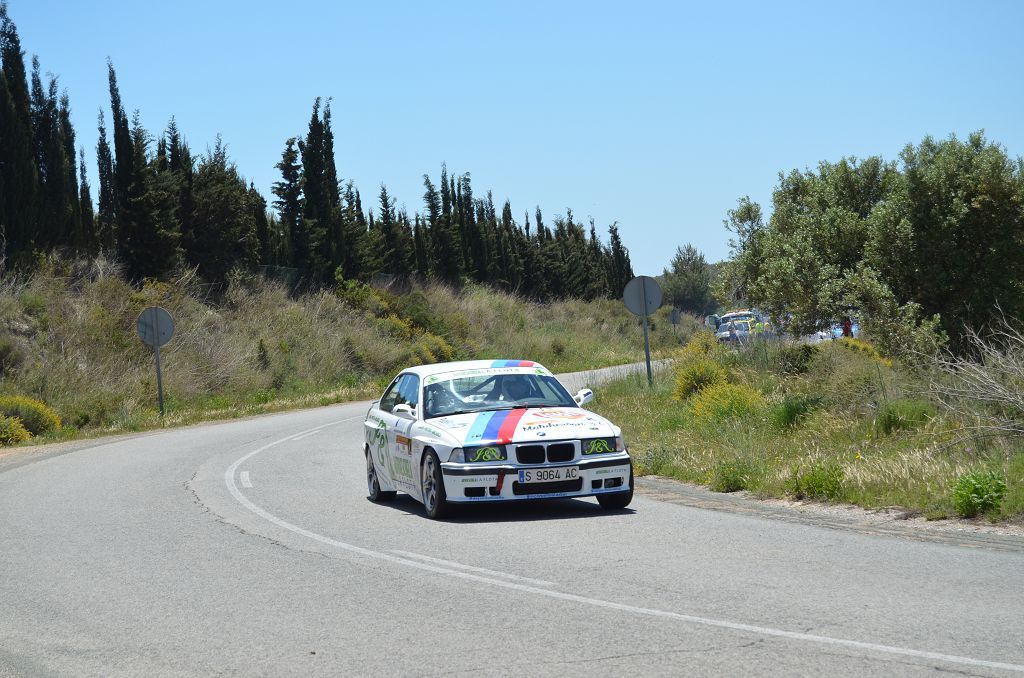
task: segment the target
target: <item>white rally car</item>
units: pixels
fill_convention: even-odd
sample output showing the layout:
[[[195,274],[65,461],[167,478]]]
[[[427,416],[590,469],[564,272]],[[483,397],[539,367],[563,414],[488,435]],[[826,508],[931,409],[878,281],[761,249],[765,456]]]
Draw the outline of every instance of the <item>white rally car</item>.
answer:
[[[428,517],[442,517],[450,503],[595,496],[602,507],[621,510],[631,502],[633,491],[632,465],[619,428],[605,419],[580,407],[592,398],[592,391],[583,388],[574,398],[548,370],[535,362],[512,360],[441,363],[410,368],[397,375],[379,401],[371,405],[364,424],[367,483],[372,501],[390,501],[400,489],[423,503]]]

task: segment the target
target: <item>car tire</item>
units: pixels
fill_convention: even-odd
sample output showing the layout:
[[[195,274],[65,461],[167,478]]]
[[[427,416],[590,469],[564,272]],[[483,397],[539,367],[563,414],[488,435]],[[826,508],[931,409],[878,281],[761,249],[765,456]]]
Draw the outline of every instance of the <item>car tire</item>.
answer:
[[[422,498],[426,515],[432,519],[441,519],[449,512],[439,458],[432,449],[427,449],[421,464],[421,486]]]
[[[374,502],[386,502],[395,499],[397,491],[386,491],[381,489],[377,475],[372,454],[368,447],[365,451],[367,466],[367,482],[369,499]]]
[[[632,501],[634,490],[634,482],[632,465],[630,465],[629,486],[628,491],[602,494],[598,494],[596,498],[603,509],[612,510],[618,510],[626,508]]]

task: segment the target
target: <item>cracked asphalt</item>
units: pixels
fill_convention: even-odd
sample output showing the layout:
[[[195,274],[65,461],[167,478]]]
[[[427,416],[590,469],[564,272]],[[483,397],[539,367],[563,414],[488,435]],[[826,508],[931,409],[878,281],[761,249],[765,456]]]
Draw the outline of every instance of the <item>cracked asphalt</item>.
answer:
[[[839,520],[788,519],[773,508],[746,500],[718,502],[662,480],[643,481],[629,510],[603,513],[592,499],[466,508],[444,523],[424,519],[419,504],[401,495],[393,504],[375,505],[366,499],[360,423],[367,405],[358,403],[27,451],[0,459],[0,676],[115,676],[558,675],[923,675],[954,672],[969,675],[1018,675],[1024,668],[1024,553],[1020,540],[983,538],[968,544],[847,525]],[[308,437],[290,438],[323,425]]]

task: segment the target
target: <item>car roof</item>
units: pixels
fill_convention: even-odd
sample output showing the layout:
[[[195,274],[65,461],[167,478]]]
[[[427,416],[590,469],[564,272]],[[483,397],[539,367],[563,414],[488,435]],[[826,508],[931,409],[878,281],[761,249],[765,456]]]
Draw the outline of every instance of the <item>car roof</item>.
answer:
[[[405,373],[410,373],[422,377],[434,374],[446,373],[464,370],[485,369],[505,367],[526,367],[531,368],[544,367],[538,362],[511,359],[509,360],[484,360],[462,361],[429,364],[411,367],[401,371]]]

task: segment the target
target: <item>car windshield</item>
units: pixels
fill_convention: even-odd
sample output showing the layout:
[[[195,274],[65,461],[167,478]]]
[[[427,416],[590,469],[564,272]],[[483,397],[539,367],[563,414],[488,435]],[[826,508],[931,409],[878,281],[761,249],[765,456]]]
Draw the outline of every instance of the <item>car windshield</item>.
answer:
[[[521,373],[487,374],[454,372],[427,377],[424,392],[424,419],[457,414],[493,410],[540,407],[576,407],[575,401],[555,377],[548,375]]]

